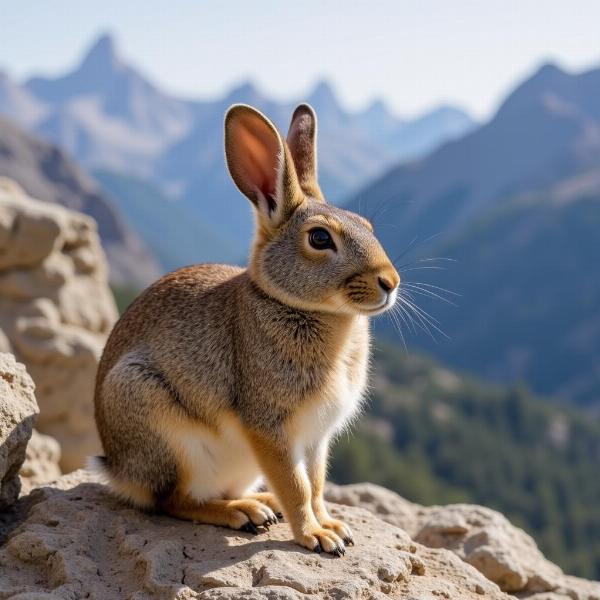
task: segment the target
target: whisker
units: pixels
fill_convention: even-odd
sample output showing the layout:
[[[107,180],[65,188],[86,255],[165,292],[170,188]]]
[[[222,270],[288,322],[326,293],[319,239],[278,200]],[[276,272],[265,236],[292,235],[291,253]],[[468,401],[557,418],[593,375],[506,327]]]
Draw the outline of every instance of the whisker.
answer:
[[[409,330],[416,336],[416,331],[414,321],[411,316],[406,310],[402,304],[403,303],[397,303],[394,307],[395,310],[397,310],[398,314],[402,320],[407,326]]]
[[[425,258],[417,259],[417,262],[422,262],[439,261],[458,262],[457,260],[452,258],[446,257],[432,257],[428,258]]]
[[[368,219],[369,221],[374,222],[378,215],[379,211],[383,208],[389,203],[402,195],[402,192],[397,192],[389,196],[378,202],[375,209],[375,214]],[[403,204],[409,204],[414,203],[414,200],[406,200],[400,203]]]
[[[395,265],[397,261],[409,252],[419,240],[418,236],[415,236],[413,239],[402,253],[395,258],[391,263]]]
[[[436,298],[453,306],[458,307],[455,303],[432,291],[427,289],[423,289],[406,282],[403,284],[405,288],[407,287],[414,293],[432,298]]]
[[[406,306],[407,313],[411,315],[411,319],[415,326],[417,326],[425,332],[431,337],[433,341],[437,343],[437,341],[430,330],[428,325],[421,316],[415,309],[414,305],[413,305],[405,298],[399,297],[400,302]],[[414,314],[417,320],[412,316]]]
[[[398,332],[403,346],[405,350],[407,352],[407,348],[403,333],[402,332],[401,326],[397,318],[397,317],[396,313],[392,310],[388,311],[389,317],[394,326]]]
[[[426,316],[434,322],[439,324],[439,322],[436,318],[431,315],[421,307],[416,304],[415,300],[412,296],[411,292],[407,290],[404,290],[405,298],[406,298],[412,302],[417,310],[419,310],[422,314]]]
[[[413,311],[416,315],[420,315],[427,323],[447,339],[451,339],[448,335],[435,324],[440,322],[439,321],[422,308],[416,305],[414,299],[409,292],[405,291],[406,296],[402,299],[407,305],[411,307]]]
[[[407,272],[421,270],[448,270],[444,267],[434,266],[422,266],[418,267],[412,267],[404,269],[398,268],[397,269],[398,271],[403,272]]]
[[[461,294],[443,287],[428,283],[422,282],[409,281],[409,282],[403,282],[402,285],[406,285],[408,283],[412,285],[417,285],[421,286],[430,287],[439,291],[453,295],[459,297],[461,296]]]

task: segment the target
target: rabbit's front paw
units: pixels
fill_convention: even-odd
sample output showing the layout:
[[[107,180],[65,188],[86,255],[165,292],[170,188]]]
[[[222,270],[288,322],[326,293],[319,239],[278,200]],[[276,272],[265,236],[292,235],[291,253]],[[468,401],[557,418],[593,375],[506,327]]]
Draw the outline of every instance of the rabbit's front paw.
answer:
[[[316,527],[296,537],[296,542],[308,549],[318,553],[324,552],[332,554],[339,557],[345,554],[345,545],[342,539],[333,530],[320,527]]]
[[[323,519],[320,523],[323,528],[328,529],[333,531],[344,541],[345,545],[354,545],[354,542],[352,530],[342,521],[337,519],[331,518]]]

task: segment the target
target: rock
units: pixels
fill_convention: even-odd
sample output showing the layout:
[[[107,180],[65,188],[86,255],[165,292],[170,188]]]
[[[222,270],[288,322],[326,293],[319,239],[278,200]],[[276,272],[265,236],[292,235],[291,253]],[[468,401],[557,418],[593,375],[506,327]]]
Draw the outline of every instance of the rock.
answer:
[[[416,541],[430,548],[444,548],[450,550],[463,560],[476,568],[488,579],[498,584],[501,589],[532,600],[600,600],[600,584],[565,575],[560,568],[546,559],[539,550],[533,539],[522,530],[512,525],[502,514],[485,507],[463,504],[425,507],[410,502],[384,488],[371,484],[357,484],[346,486],[337,486],[330,484],[327,490],[328,500],[351,506],[361,506],[370,510],[382,519],[404,529]]]
[[[23,364],[17,363],[12,355],[1,352],[0,357],[0,510],[4,510],[14,503],[18,496],[21,486],[18,474],[26,454],[26,447],[32,433],[34,419],[38,412],[38,408],[34,395],[34,385]]]
[[[59,478],[61,474],[59,464],[61,452],[58,442],[50,436],[45,435],[38,433],[34,428],[31,438],[27,444],[25,460],[20,470],[19,474],[21,481],[21,493],[26,494],[36,487],[42,486],[52,482]]]
[[[107,266],[99,241],[94,221],[90,218],[57,205],[39,202],[28,197],[12,182],[4,180],[0,182],[0,343],[25,364],[36,385],[36,396],[41,412],[36,426],[40,431],[56,438],[62,447],[61,466],[66,472],[82,465],[86,455],[98,453],[99,445],[93,419],[93,392],[96,369],[104,343],[117,314],[115,304],[107,282]]]
[[[508,600],[507,596],[472,567],[447,550],[428,548],[413,542],[403,530],[384,522],[363,508],[331,505],[332,514],[346,520],[354,529],[357,546],[348,548],[345,557],[337,558],[304,550],[292,542],[288,524],[281,523],[256,536],[213,526],[195,524],[160,515],[145,513],[125,506],[88,472],[78,471],[61,478],[52,486],[35,490],[19,502],[28,501],[31,506],[0,549],[0,597],[33,600],[44,598],[213,599],[384,599],[440,600],[446,598]]]

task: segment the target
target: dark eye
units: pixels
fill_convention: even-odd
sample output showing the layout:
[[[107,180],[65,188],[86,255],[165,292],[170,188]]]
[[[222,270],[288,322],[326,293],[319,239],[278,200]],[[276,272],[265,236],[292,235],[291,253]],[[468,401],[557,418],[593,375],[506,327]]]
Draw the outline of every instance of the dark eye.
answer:
[[[327,230],[323,228],[314,228],[309,231],[309,242],[312,247],[318,250],[333,249],[335,250],[335,245],[333,240],[331,236]]]

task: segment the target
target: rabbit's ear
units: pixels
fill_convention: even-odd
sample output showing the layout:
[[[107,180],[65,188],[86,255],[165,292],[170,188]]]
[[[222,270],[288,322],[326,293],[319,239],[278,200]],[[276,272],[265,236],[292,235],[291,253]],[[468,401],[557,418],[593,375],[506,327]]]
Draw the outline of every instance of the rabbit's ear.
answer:
[[[309,104],[300,104],[294,112],[288,133],[287,141],[294,163],[301,188],[308,195],[319,200],[324,200],[317,179],[317,118],[315,112]]]
[[[247,105],[238,104],[231,107],[225,116],[225,153],[229,172],[240,191],[249,198],[257,209],[261,222],[271,226],[277,226],[286,220],[304,199],[289,152],[274,125],[259,111]]]

